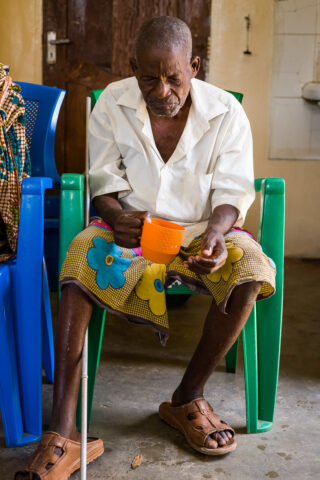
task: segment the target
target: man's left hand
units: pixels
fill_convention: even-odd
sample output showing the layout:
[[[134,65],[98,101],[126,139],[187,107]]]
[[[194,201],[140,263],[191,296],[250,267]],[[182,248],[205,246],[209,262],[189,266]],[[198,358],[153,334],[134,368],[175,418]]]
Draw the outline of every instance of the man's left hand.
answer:
[[[226,261],[228,254],[225,244],[224,236],[221,232],[211,229],[204,232],[201,245],[201,255],[191,256],[182,264],[194,273],[207,275],[214,272],[222,267]]]

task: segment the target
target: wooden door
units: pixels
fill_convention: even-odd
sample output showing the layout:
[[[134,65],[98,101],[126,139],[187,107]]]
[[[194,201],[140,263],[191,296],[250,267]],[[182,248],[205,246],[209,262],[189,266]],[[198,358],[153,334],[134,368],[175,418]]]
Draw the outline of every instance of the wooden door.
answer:
[[[58,123],[56,147],[56,162],[59,173],[66,172],[84,172],[85,134],[85,99],[90,90],[104,87],[111,82],[131,75],[129,59],[133,54],[134,40],[136,31],[145,20],[154,16],[167,15],[177,16],[186,22],[191,28],[194,46],[193,53],[201,57],[202,65],[199,78],[204,78],[206,67],[208,37],[210,33],[210,0],[160,0],[156,1],[144,0],[45,0],[43,4],[43,84],[66,89],[67,93]],[[57,40],[64,40],[69,43],[56,44],[56,62],[52,63],[49,55],[47,38],[48,32],[55,32]]]

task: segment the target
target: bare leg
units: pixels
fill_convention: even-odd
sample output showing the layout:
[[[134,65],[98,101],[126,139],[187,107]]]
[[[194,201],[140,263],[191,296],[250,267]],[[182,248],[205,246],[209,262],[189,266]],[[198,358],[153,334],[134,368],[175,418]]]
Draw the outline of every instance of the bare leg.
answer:
[[[92,304],[90,299],[76,285],[70,284],[64,287],[62,291],[55,344],[55,372],[52,416],[49,430],[54,431],[65,437],[76,441],[80,441],[80,435],[76,428],[76,410],[79,386],[80,382],[81,362],[81,357],[85,333],[88,326],[92,311]],[[29,479],[29,473],[22,473],[17,476],[17,480]],[[56,454],[61,456],[62,450],[56,448]],[[38,475],[33,475],[34,480],[38,478]]]
[[[63,436],[75,440],[79,440],[80,436],[76,428],[76,411],[81,370],[81,357],[85,333],[89,323],[92,311],[92,303],[88,296],[78,287],[73,284],[65,286],[62,291],[58,320],[58,325],[55,343],[55,348],[56,356],[54,386],[52,418],[51,416],[50,430],[56,431]]]
[[[214,301],[213,301],[205,322],[202,336],[195,352],[178,387],[173,394],[172,399],[172,404],[178,406],[189,402],[196,398],[203,396],[204,387],[208,379],[218,363],[225,355],[238,337],[250,314],[257,296],[261,288],[261,283],[257,282],[247,282],[235,288],[228,303],[228,314],[224,314],[219,311]],[[212,439],[208,438],[206,447],[210,448],[217,448],[218,444],[223,445],[227,444],[231,438],[229,432],[220,434],[215,434]]]

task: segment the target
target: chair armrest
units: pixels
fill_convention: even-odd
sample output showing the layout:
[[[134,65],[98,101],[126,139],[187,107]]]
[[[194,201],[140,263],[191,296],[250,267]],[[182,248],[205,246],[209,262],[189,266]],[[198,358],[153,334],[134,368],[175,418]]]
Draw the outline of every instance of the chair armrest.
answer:
[[[44,196],[45,190],[53,187],[53,182],[51,178],[43,177],[28,177],[24,179],[23,178],[21,192],[22,197],[25,195],[39,195]]]
[[[44,239],[44,195],[46,189],[52,188],[53,183],[51,178],[41,177],[29,177],[22,180],[18,243],[17,246],[16,291],[21,291],[26,280],[32,285],[37,283],[42,277],[43,243]]]
[[[84,189],[84,175],[82,174],[76,174],[69,173],[65,174],[62,174],[61,179],[61,190],[76,190],[83,191]]]
[[[53,183],[51,178],[43,177],[29,177],[22,180],[19,226],[19,231],[17,249],[17,264],[19,264],[26,261],[27,257],[31,258],[37,253],[39,248],[43,251],[44,219],[44,195],[46,189],[52,188]],[[41,269],[42,267],[42,254],[41,256]]]
[[[60,271],[68,248],[72,240],[84,227],[84,175],[80,174],[63,174],[61,178],[60,205],[60,215],[59,238],[59,273]]]
[[[260,216],[258,234],[258,240],[262,247],[264,252],[274,261],[277,267],[277,283],[282,278],[283,272],[284,244],[285,207],[285,181],[281,178],[273,178],[269,178],[257,179],[255,183],[256,191],[261,191],[261,195]]]

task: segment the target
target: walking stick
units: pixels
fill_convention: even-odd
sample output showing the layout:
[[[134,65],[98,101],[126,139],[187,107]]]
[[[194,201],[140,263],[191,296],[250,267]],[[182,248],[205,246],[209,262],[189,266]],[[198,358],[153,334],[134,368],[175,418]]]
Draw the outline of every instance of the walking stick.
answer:
[[[80,469],[80,476],[81,480],[87,480],[87,400],[88,378],[88,330],[87,328],[85,336],[82,354],[81,392],[81,446]],[[91,108],[91,101],[90,97],[87,97],[86,102],[86,132],[85,175],[85,227],[89,224],[90,210],[90,200],[89,177],[89,156],[88,133],[89,120]]]

